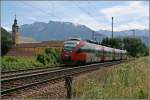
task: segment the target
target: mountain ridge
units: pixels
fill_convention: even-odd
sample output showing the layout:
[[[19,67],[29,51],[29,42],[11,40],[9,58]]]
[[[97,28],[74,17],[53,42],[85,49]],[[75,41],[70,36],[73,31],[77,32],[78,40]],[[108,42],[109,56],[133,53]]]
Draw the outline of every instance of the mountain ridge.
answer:
[[[82,38],[91,39],[93,32],[93,30],[92,30],[84,25],[79,25],[81,24],[75,25],[74,23],[68,22],[64,22],[52,21],[47,22],[49,23],[34,22],[36,23],[29,24],[25,24],[20,26],[20,33],[22,36],[29,37],[33,37],[37,40],[39,41],[48,40],[62,40],[68,37],[73,36],[77,36],[78,38],[78,36]],[[94,32],[96,34],[98,34],[98,32]],[[100,33],[99,35],[101,35]],[[62,37],[59,37],[60,36]]]
[[[35,22],[31,24],[25,24],[20,26],[20,32],[21,36],[25,37],[29,37],[33,38],[38,41],[53,40],[65,40],[66,38],[74,36],[83,38],[84,39],[93,39],[93,35],[94,33],[94,38],[96,38],[96,40],[100,41],[105,37],[111,37],[112,32],[108,30],[104,30],[100,29],[99,31],[94,31],[86,26],[87,25],[76,24],[78,23],[64,22],[54,21],[50,20],[50,21],[46,23],[44,22]],[[138,30],[140,29],[135,29],[135,36],[140,38],[147,46],[149,42],[149,31],[148,29]],[[131,30],[125,30],[123,31],[114,31],[114,37],[118,37],[133,36],[133,31]]]

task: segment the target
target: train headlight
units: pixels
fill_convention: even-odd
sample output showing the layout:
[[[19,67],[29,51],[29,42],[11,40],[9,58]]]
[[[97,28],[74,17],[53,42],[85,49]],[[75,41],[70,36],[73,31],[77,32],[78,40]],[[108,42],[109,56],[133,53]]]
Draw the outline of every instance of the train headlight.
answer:
[[[76,42],[77,46],[79,43],[80,42]]]

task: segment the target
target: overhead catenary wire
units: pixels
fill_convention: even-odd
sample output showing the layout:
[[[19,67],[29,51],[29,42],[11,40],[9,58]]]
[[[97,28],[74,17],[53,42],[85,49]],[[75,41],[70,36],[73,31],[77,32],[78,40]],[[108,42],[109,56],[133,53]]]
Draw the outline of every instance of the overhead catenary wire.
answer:
[[[23,1],[21,1],[21,3],[34,9],[36,9],[41,12],[47,15],[51,15],[49,16],[59,19],[61,19],[61,17],[59,17],[52,13],[48,12],[47,12],[44,10],[38,7],[36,7],[30,4]]]
[[[90,9],[88,10],[92,9],[96,11],[97,11],[97,10],[96,6],[89,7]],[[110,25],[111,21],[112,20],[104,20],[108,22],[106,23],[109,23]],[[93,1],[87,1],[88,4],[92,4],[93,3],[89,3]],[[105,25],[104,30],[105,30],[109,27],[107,27]],[[99,0],[98,2],[100,2]],[[111,19],[111,16],[110,17]],[[100,21],[100,23],[101,23],[101,22]]]
[[[77,3],[74,4],[83,12],[91,18],[97,22],[100,23],[95,19],[94,18],[94,16],[88,11],[79,6]],[[92,31],[92,39],[96,41],[95,33],[96,32]]]
[[[45,14],[46,15],[50,15],[50,16],[60,20],[63,18],[58,16],[57,16],[53,13],[55,12],[54,9],[55,5],[53,3],[52,5],[51,9],[52,7],[52,14],[51,12],[47,12],[47,10],[44,10],[36,6],[34,6],[31,4],[27,3],[23,1],[21,1],[21,3],[32,8],[37,10],[38,11],[39,11]],[[73,3],[76,5],[76,8],[77,6],[80,10],[81,11],[87,15],[92,19],[99,23],[100,23],[98,19],[97,21],[95,18],[95,16],[92,16],[94,15],[90,13],[90,8],[89,11],[85,10],[82,6],[81,8],[77,3]],[[96,35],[94,32],[92,33]],[[95,37],[92,38],[95,39]],[[88,4],[89,4],[89,3],[88,2]],[[99,26],[100,26],[100,25],[99,24]]]
[[[134,39],[135,37],[135,29],[128,24],[127,25],[130,31],[132,31]]]
[[[88,16],[97,22],[100,22],[95,19],[94,18],[94,16],[88,11],[79,6],[77,3],[74,4],[83,12],[88,15]]]

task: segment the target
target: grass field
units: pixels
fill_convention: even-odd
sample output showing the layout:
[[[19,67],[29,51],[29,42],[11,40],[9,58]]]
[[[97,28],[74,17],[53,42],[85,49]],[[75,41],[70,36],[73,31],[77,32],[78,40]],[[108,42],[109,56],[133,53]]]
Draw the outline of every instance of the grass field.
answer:
[[[85,78],[81,80],[81,79],[74,83],[73,88],[73,96],[74,98],[89,99],[143,99],[148,98],[148,57],[140,57],[142,58],[137,58],[136,60],[125,63],[109,68],[103,68],[91,74],[88,74]]]

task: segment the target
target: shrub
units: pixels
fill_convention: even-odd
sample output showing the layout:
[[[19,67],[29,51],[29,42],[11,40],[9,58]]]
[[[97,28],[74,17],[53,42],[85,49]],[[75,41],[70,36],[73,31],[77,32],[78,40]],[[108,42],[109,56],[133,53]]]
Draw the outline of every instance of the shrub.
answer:
[[[43,54],[39,54],[37,57],[37,61],[43,64],[44,65],[52,65],[60,63],[59,62],[59,60],[60,50],[56,49],[48,48],[46,48],[44,53]]]
[[[37,61],[38,61],[44,65],[46,65],[46,63],[45,56],[41,54],[40,53],[37,57]]]
[[[138,98],[140,99],[144,99],[145,98],[144,93],[142,89],[140,89],[140,91],[138,93]]]

